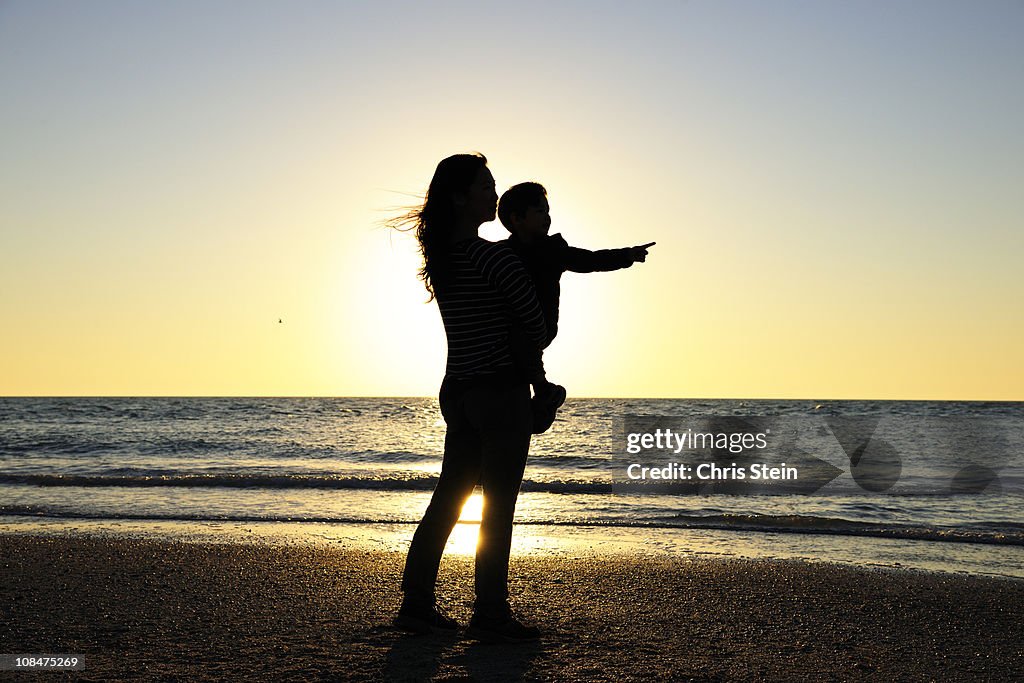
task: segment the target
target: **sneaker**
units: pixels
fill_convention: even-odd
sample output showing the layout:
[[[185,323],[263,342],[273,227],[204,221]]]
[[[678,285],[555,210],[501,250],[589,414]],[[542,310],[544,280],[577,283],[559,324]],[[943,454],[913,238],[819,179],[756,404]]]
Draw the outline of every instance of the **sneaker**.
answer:
[[[465,633],[465,638],[490,643],[504,643],[525,642],[538,639],[542,633],[537,627],[525,625],[513,616],[509,609],[502,614],[494,616],[485,616],[479,612],[475,612]]]
[[[560,385],[550,384],[548,390],[534,397],[531,401],[532,418],[533,424],[532,433],[539,434],[546,432],[553,424],[557,411],[563,404],[567,396],[566,389]]]
[[[431,634],[435,629],[454,630],[458,628],[458,622],[446,614],[434,603],[419,603],[405,600],[392,623],[396,628],[418,634]]]

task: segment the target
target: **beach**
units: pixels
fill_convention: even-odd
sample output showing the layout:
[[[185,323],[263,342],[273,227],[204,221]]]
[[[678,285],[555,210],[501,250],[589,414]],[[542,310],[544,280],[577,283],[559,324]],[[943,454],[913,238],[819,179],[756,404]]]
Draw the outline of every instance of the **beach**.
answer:
[[[532,644],[488,645],[463,640],[460,635],[411,636],[388,626],[400,600],[401,553],[307,545],[225,544],[106,537],[0,534],[0,654],[77,654],[85,657],[85,670],[47,674],[77,680],[159,679],[390,680],[568,680],[1010,680],[1024,678],[1024,582],[1019,580],[775,560],[690,559],[604,553],[573,557],[513,556],[510,585],[517,613],[544,630],[542,640]],[[438,599],[463,625],[469,620],[472,598],[472,558],[446,555],[441,566]],[[35,675],[4,673],[4,677],[27,678]]]

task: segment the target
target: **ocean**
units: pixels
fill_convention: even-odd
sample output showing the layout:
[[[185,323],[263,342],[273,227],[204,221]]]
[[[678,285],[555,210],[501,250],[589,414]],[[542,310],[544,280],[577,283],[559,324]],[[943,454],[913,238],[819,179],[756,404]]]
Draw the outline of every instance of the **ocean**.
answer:
[[[516,552],[576,553],[581,551],[656,552],[680,556],[769,557],[1024,578],[1024,403],[873,401],[568,399],[551,431],[534,438],[517,511]],[[297,542],[368,545],[397,551],[406,547],[440,471],[445,426],[434,398],[0,398],[0,531],[69,534],[89,533],[183,535],[215,540],[250,535]],[[683,419],[755,416],[819,425],[801,446],[838,472],[828,484],[813,492],[769,494],[621,490],[612,481],[622,450],[615,426],[632,414]],[[885,490],[866,489],[829,419],[864,418],[889,435],[900,455],[900,468]],[[451,543],[455,552],[471,552],[479,510],[479,495],[468,504]],[[985,478],[963,487],[963,473],[981,470]],[[920,425],[925,436],[906,436],[906,426]],[[945,441],[927,436],[942,431]]]

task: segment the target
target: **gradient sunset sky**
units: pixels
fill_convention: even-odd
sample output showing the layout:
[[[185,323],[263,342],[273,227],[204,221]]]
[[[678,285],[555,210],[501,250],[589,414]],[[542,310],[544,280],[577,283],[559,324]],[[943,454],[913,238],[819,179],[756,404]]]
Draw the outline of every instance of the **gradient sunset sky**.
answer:
[[[534,179],[548,187],[554,231],[576,246],[602,249],[657,241],[648,262],[616,273],[564,276],[560,333],[546,356],[549,375],[573,396],[1024,400],[1024,39],[1024,2],[991,0],[983,2],[465,2],[1,2],[0,12],[0,395],[432,395],[444,374],[445,346],[439,315],[414,275],[419,261],[411,236],[389,233],[379,223],[423,193],[438,160],[461,151],[485,153],[500,190]],[[492,240],[505,236],[497,222],[481,232]]]

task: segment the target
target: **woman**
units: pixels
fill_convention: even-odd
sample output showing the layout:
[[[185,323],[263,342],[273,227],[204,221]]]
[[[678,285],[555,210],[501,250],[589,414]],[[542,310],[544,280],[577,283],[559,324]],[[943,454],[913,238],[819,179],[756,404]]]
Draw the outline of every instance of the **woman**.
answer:
[[[443,549],[464,504],[478,483],[483,487],[483,510],[476,555],[474,612],[466,636],[487,641],[527,640],[540,636],[536,628],[525,626],[512,615],[508,602],[507,579],[514,511],[528,453],[532,427],[529,384],[514,371],[509,339],[509,324],[515,317],[540,349],[549,341],[532,284],[517,258],[506,247],[478,237],[479,225],[495,219],[497,199],[494,180],[481,154],[463,154],[446,158],[438,164],[422,206],[397,222],[413,226],[425,261],[419,274],[432,298],[437,300],[448,340],[448,360],[439,398],[446,431],[442,471],[428,507],[411,543],[403,577],[404,600],[394,623],[402,629],[429,633],[433,628],[454,629],[459,625],[437,607],[434,590]]]

